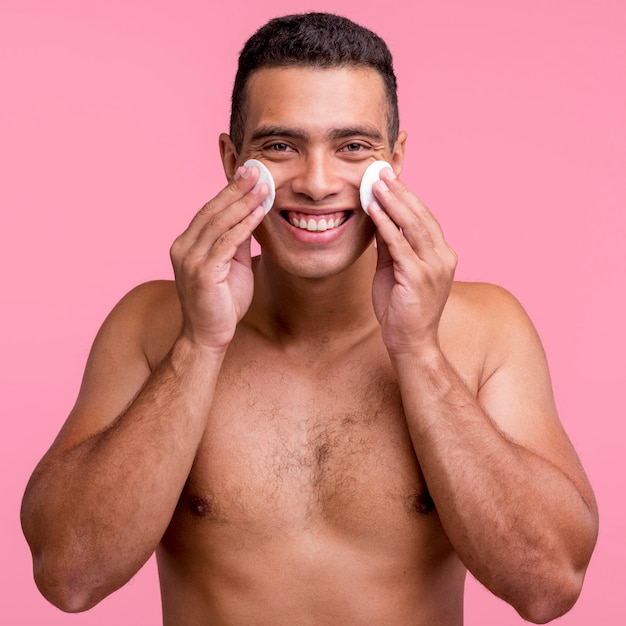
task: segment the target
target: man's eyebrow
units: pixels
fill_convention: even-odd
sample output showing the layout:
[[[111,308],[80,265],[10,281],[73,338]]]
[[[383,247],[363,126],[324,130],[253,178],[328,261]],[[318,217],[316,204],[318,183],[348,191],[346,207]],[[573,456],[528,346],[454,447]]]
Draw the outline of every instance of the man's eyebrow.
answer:
[[[367,125],[357,125],[351,126],[332,128],[325,135],[327,139],[332,140],[344,139],[352,137],[364,137],[376,142],[383,142],[384,138],[380,130],[373,126]],[[281,137],[306,140],[310,139],[310,135],[307,131],[297,128],[279,125],[263,125],[253,131],[251,137],[251,141],[257,141],[265,139],[269,137]]]
[[[276,136],[298,139],[309,139],[309,134],[303,130],[286,126],[274,125],[263,125],[253,131],[251,137],[251,141],[256,141]]]
[[[332,129],[327,132],[326,136],[330,139],[343,139],[357,136],[364,137],[376,142],[383,142],[384,138],[379,129],[373,126],[367,125],[355,125],[357,126],[341,127]]]

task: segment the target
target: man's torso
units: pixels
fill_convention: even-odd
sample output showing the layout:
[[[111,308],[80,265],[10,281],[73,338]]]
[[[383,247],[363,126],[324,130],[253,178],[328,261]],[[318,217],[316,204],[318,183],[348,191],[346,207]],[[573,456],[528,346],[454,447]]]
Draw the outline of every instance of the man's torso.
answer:
[[[462,599],[465,570],[452,549],[440,523],[411,444],[397,382],[379,333],[358,337],[351,349],[338,351],[326,337],[304,351],[275,346],[244,322],[238,329],[222,367],[213,405],[190,475],[158,554],[165,624],[439,624],[462,624]],[[474,393],[479,385],[481,356],[460,306],[454,307],[459,298],[452,296],[442,322],[441,343],[448,357]],[[166,353],[180,325],[173,316],[159,330],[153,356],[155,361]]]

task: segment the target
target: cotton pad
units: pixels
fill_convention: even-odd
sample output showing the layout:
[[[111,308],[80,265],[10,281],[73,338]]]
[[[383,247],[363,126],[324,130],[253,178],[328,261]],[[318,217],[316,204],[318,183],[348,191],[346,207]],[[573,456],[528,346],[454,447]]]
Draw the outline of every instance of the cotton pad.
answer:
[[[369,214],[368,208],[375,199],[373,192],[372,186],[379,178],[380,171],[383,169],[391,166],[388,162],[381,160],[376,160],[368,166],[363,175],[360,187],[360,197],[361,205],[366,214]]]
[[[256,184],[266,183],[269,189],[269,193],[265,199],[261,204],[263,207],[266,215],[270,211],[275,199],[275,184],[272,175],[266,166],[261,162],[255,159],[249,159],[243,164],[245,167],[254,166],[259,170],[259,178]]]

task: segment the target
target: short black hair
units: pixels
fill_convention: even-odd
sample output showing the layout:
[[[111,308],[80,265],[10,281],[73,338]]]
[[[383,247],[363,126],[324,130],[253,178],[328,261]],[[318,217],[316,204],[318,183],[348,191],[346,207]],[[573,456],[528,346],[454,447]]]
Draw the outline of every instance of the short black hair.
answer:
[[[373,32],[344,17],[329,13],[311,12],[284,16],[272,19],[253,34],[248,40],[241,51],[233,89],[230,124],[230,136],[238,152],[242,147],[245,122],[246,95],[245,91],[248,80],[253,73],[262,68],[299,66],[319,68],[354,67],[367,67],[376,70],[383,79],[388,107],[387,115],[389,143],[393,148],[399,132],[399,117],[397,95],[397,83],[393,67],[392,55],[385,42]]]

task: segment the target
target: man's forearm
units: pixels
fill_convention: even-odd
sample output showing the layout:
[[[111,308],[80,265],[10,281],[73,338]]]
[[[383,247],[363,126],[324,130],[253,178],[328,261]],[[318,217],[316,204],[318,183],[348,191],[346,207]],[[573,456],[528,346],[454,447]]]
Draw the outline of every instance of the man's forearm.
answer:
[[[37,468],[26,491],[22,513],[24,531],[34,553],[35,577],[45,596],[68,610],[83,610],[129,580],[152,554],[168,525],[190,470],[205,427],[222,358],[220,354],[199,351],[180,339],[148,380],[129,407],[106,429],[69,449],[49,453]]]
[[[402,356],[394,361],[400,384],[404,408],[414,447],[443,526],[459,556],[471,572],[492,591],[512,604],[527,618],[540,620],[551,612],[564,612],[575,599],[593,546],[594,515],[571,480],[556,466],[507,438],[486,413],[442,354],[434,352],[426,360]]]

